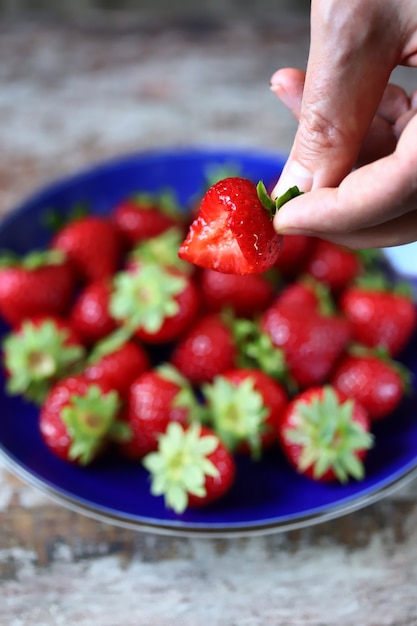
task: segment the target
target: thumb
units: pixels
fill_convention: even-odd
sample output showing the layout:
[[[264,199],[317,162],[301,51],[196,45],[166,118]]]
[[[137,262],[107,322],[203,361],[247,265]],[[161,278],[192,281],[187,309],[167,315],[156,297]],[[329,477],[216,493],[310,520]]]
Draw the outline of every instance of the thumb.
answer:
[[[274,197],[281,195],[290,187],[296,184],[303,192],[322,187],[336,187],[354,166],[364,137],[370,125],[396,62],[396,45],[387,45],[386,34],[393,31],[393,16],[380,10],[380,3],[346,2],[323,0],[313,0],[311,18],[311,42],[300,112],[299,124],[288,160],[272,193]]]

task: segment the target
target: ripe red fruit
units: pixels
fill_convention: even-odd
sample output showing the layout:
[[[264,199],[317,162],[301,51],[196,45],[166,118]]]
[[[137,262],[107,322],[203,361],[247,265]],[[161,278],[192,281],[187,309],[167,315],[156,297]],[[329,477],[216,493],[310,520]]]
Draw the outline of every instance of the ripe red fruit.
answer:
[[[131,330],[137,338],[146,343],[159,344],[176,340],[183,334],[196,317],[200,306],[200,293],[192,278],[174,268],[161,266],[155,263],[135,263],[126,270],[120,272],[115,276],[110,303],[110,315],[121,325]]]
[[[337,480],[343,483],[352,477],[360,481],[364,476],[363,462],[369,449],[373,444],[373,438],[369,431],[370,427],[369,417],[365,409],[353,399],[348,399],[329,385],[312,387],[302,392],[291,401],[284,412],[278,428],[278,438],[283,451],[290,464],[300,473],[312,479],[323,481],[332,481]]]
[[[135,379],[129,389],[124,417],[132,432],[131,440],[120,445],[120,451],[123,456],[132,460],[138,460],[158,447],[158,438],[166,429],[169,423],[173,421],[186,425],[192,417],[190,413],[197,414],[198,410],[197,401],[187,380],[180,375],[173,367],[165,365],[144,372]]]
[[[58,379],[73,373],[82,366],[85,355],[85,350],[79,337],[67,321],[56,316],[39,316],[25,319],[15,330],[7,335],[3,342],[3,360],[7,375],[6,390],[9,395],[19,395],[39,405],[44,401],[49,390]]]
[[[261,329],[269,335],[274,346],[283,350],[290,375],[297,385],[302,389],[323,383],[326,381],[337,360],[342,354],[351,338],[351,327],[348,320],[339,315],[325,315],[310,308],[285,305],[281,306],[277,301],[266,311],[261,320]]]
[[[171,195],[163,194],[149,194],[141,193],[124,200],[115,207],[112,213],[112,219],[123,236],[130,246],[136,245],[137,243],[157,236],[174,226],[184,223],[184,217]]]
[[[114,331],[117,327],[116,320],[112,318],[109,310],[111,293],[112,289],[111,282],[107,279],[96,281],[86,284],[77,297],[72,307],[70,314],[71,323],[86,344],[91,345],[105,337]]]
[[[106,339],[98,343],[94,348],[89,358],[86,366],[84,370],[84,376],[89,380],[103,384],[105,387],[116,390],[123,399],[128,392],[130,386],[136,378],[150,367],[150,360],[148,355],[143,347],[131,340],[120,339],[116,331],[113,335],[109,335]]]
[[[51,241],[51,248],[65,252],[81,280],[89,282],[112,276],[119,266],[123,249],[121,236],[115,225],[106,217],[91,215],[87,215],[69,222],[60,228]]]
[[[203,507],[225,496],[232,487],[236,472],[235,460],[218,436],[208,428],[197,424],[184,427],[177,423],[170,423],[165,434],[160,437],[158,450],[146,456],[143,460],[144,467],[151,473],[151,492],[155,495],[163,495],[167,507],[172,509],[178,514],[182,514],[188,507]]]
[[[213,313],[197,318],[185,335],[176,343],[170,358],[171,363],[194,385],[199,385],[204,382],[209,382],[217,375],[234,366],[237,352],[232,332],[229,327],[218,314]]]
[[[237,316],[245,317],[249,317],[265,309],[272,302],[274,295],[274,285],[265,275],[257,274],[243,276],[235,274],[227,274],[213,270],[206,269],[202,271],[200,278],[200,284],[204,306],[210,311],[220,311],[226,308],[230,308]]]
[[[127,425],[119,420],[119,415],[121,406],[119,397],[116,391],[107,389],[100,384],[88,381],[81,375],[63,378],[52,388],[40,410],[39,422],[40,432],[45,443],[51,452],[63,460],[83,465],[89,464],[105,450],[110,441],[127,439],[130,435]]]
[[[287,306],[310,309],[330,314],[336,307],[334,300],[330,293],[328,288],[321,282],[308,275],[301,275],[298,279],[286,284],[283,288],[277,295],[275,299],[274,304],[282,307]]]
[[[313,237],[305,235],[283,235],[282,244],[280,252],[274,267],[279,270],[282,277],[286,279],[292,279],[298,274],[303,273],[307,260],[313,251],[317,240]]]
[[[356,399],[367,411],[372,420],[384,418],[391,414],[397,407],[404,396],[407,379],[404,368],[394,361],[387,355],[380,354],[376,351],[358,347],[342,357],[332,374],[330,381],[332,385],[346,396]]]
[[[258,188],[248,179],[237,177],[230,177],[217,182],[208,189],[202,200],[198,216],[191,224],[188,234],[179,251],[180,258],[204,268],[212,269],[222,272],[242,275],[265,272],[276,263],[281,247],[282,238],[274,231],[272,223],[273,212],[277,206],[267,195],[265,189],[260,194],[262,198],[268,197],[267,208],[262,202],[258,193]]]
[[[272,445],[276,440],[276,432],[280,418],[287,404],[287,392],[281,384],[265,373],[257,369],[236,368],[216,377],[212,383],[203,385],[202,389],[207,405],[207,418],[214,430],[231,451],[245,452],[250,451],[254,458],[259,458],[262,450]]]
[[[338,292],[350,284],[360,273],[363,266],[359,255],[357,252],[345,247],[326,240],[317,239],[314,247],[305,265],[304,271],[326,285],[334,292]]]
[[[370,347],[381,347],[387,349],[391,356],[397,356],[407,344],[416,328],[417,322],[417,310],[409,292],[396,291],[393,287],[388,291],[385,286],[380,288],[376,285],[369,286],[363,283],[348,287],[343,293],[340,300],[340,308],[350,321],[352,326],[354,339],[358,342]]]
[[[34,251],[20,258],[13,255],[6,255],[0,259],[0,316],[11,326],[19,325],[26,318],[41,315],[51,315],[64,316],[69,308],[75,285],[75,276],[64,254],[57,251]]]

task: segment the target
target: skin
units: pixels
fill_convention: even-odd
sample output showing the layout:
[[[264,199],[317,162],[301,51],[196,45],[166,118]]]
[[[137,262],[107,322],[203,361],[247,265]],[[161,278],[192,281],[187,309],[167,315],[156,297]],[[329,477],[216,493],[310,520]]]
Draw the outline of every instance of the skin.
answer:
[[[279,210],[274,220],[274,229],[283,234],[308,234],[321,237],[355,249],[398,245],[417,240],[417,106],[417,90],[410,94],[388,81],[392,72],[399,65],[417,67],[417,0],[311,0],[311,33],[310,52],[306,71],[290,68],[278,70],[271,79],[271,89],[299,122],[293,145],[287,162],[272,195],[277,197],[294,184],[307,193],[294,199]]]

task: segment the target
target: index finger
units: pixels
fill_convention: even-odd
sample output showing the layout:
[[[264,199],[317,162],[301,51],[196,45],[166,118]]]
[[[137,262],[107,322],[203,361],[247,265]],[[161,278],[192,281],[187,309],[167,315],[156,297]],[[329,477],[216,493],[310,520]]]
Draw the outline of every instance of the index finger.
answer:
[[[336,186],[351,170],[358,156],[361,144],[377,109],[390,75],[398,60],[398,46],[394,43],[400,39],[401,25],[395,11],[389,8],[389,3],[336,0],[313,0],[311,14],[311,42],[298,129],[290,155],[274,193],[278,195],[296,183],[304,191],[325,186]],[[387,45],[387,32],[393,45]]]

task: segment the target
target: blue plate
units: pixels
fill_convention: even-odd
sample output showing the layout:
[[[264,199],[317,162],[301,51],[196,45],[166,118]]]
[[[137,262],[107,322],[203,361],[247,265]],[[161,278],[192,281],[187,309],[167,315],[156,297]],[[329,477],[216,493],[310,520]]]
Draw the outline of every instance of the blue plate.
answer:
[[[374,427],[376,442],[366,461],[366,478],[361,482],[338,485],[316,483],[296,474],[279,454],[271,454],[259,463],[253,464],[247,459],[239,459],[236,483],[229,496],[215,506],[200,510],[190,510],[179,517],[165,508],[162,499],[150,495],[148,477],[142,467],[121,461],[102,461],[87,468],[80,468],[60,461],[47,450],[38,432],[37,411],[29,404],[5,394],[3,378],[0,382],[0,449],[6,465],[19,476],[61,503],[93,517],[127,527],[164,533],[228,536],[272,532],[297,528],[339,516],[364,506],[384,496],[417,473],[417,410],[414,400],[405,399],[399,409],[389,418]],[[162,151],[152,151],[105,163],[48,187],[29,199],[0,224],[0,248],[8,248],[20,253],[46,245],[50,235],[40,219],[47,208],[54,208],[66,213],[78,202],[87,202],[95,213],[107,214],[118,201],[137,191],[159,191],[163,186],[177,191],[179,201],[185,206],[205,188],[207,169],[222,166],[231,167],[255,182],[262,178],[267,185],[276,181],[285,160],[285,155],[252,151],[203,149],[177,149]],[[415,339],[403,355],[404,362],[415,373],[417,369],[417,352]],[[8,330],[2,325],[0,331],[2,335]]]

